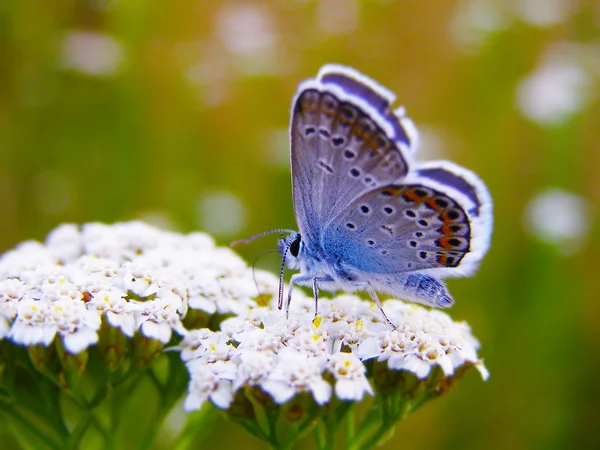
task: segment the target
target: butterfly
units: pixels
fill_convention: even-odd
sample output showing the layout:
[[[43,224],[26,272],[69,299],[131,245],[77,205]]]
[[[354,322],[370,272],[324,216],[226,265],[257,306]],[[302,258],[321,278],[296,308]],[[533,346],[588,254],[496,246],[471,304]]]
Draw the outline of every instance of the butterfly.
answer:
[[[277,243],[283,256],[278,307],[283,308],[283,269],[286,265],[300,272],[291,276],[285,308],[288,312],[293,286],[312,286],[317,314],[319,290],[355,292],[364,290],[377,305],[384,319],[393,326],[385,314],[377,293],[387,294],[408,301],[440,308],[450,307],[454,301],[442,279],[446,277],[471,275],[489,248],[492,229],[492,201],[486,186],[473,172],[447,161],[415,162],[413,157],[418,145],[417,130],[402,108],[391,110],[395,95],[353,68],[327,63],[315,77],[301,83],[292,103],[290,132],[291,142],[291,173],[294,211],[299,231],[282,230],[290,233]]]

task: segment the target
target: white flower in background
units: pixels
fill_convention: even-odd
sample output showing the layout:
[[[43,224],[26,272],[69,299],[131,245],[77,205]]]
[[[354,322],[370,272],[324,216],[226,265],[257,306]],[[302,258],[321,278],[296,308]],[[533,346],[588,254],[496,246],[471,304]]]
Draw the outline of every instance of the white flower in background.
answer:
[[[237,196],[225,191],[214,191],[216,192],[207,193],[200,199],[197,206],[198,224],[209,232],[222,236],[226,236],[230,237],[238,234],[245,224],[245,212],[243,204]]]
[[[320,0],[317,5],[317,21],[319,28],[326,32],[333,34],[349,34],[356,30],[358,26],[360,13],[360,3],[356,0]]]
[[[66,35],[63,42],[62,49],[62,63],[63,67],[71,69],[87,75],[96,76],[111,76],[117,73],[123,62],[124,58],[124,50],[121,43],[113,37],[103,33],[88,31],[72,31]]]
[[[458,43],[462,45],[465,50],[469,52],[475,52],[479,50],[492,35],[507,28],[511,22],[507,13],[505,5],[494,0],[462,0],[458,5],[453,20],[450,22],[451,26],[451,34]]]
[[[534,196],[528,204],[525,211],[525,225],[528,230],[540,239],[555,245],[563,254],[571,254],[580,249],[589,231],[591,217],[591,205],[590,201],[579,195],[560,189],[549,189]]]
[[[532,24],[540,26],[548,26],[564,22],[575,8],[574,2],[559,0],[521,0],[515,3],[516,10],[524,20]]]
[[[591,97],[592,81],[590,75],[581,63],[580,53],[576,46],[562,44],[552,47],[543,55],[540,64],[517,86],[517,104],[523,115],[534,122],[544,126],[560,124],[585,107]]]
[[[234,63],[235,67],[234,73],[241,73],[249,75],[267,75],[282,71],[282,55],[279,48],[280,40],[276,30],[274,17],[268,4],[231,2],[222,7],[215,17],[215,41],[220,42],[231,58],[230,64]]]

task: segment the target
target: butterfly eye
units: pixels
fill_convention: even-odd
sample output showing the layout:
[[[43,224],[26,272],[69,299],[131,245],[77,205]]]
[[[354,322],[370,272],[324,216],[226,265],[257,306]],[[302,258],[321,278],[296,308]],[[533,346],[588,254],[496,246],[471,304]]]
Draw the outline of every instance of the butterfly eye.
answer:
[[[289,249],[290,253],[293,257],[297,257],[299,253],[299,248],[301,240],[301,238],[299,234],[291,243]]]

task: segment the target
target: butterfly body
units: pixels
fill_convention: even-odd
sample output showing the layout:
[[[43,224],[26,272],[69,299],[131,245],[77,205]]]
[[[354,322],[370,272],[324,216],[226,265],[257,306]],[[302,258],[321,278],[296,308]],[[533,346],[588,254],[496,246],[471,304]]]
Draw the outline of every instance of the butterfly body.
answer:
[[[412,160],[418,143],[417,131],[402,109],[392,111],[391,106],[395,98],[392,93],[353,69],[336,65],[325,65],[315,78],[302,83],[293,102],[290,131],[293,199],[299,232],[282,239],[278,246],[289,266],[300,270],[291,278],[287,309],[293,285],[313,287],[316,307],[319,290],[367,291],[381,309],[377,292],[436,307],[449,307],[453,300],[441,278],[468,275],[475,270],[488,248],[492,229],[492,202],[485,185],[474,173],[447,161],[417,163]]]

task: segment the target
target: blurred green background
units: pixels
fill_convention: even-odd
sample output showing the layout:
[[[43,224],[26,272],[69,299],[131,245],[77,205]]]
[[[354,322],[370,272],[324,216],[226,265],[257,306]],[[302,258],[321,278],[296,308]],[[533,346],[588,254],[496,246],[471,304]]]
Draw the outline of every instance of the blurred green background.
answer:
[[[481,352],[492,375],[486,384],[473,372],[446,396],[428,405],[401,424],[386,449],[533,449],[600,448],[600,385],[597,381],[600,343],[598,278],[600,245],[597,203],[600,196],[600,4],[596,1],[527,0],[403,1],[223,1],[55,0],[51,2],[4,0],[0,4],[0,252],[30,238],[40,240],[59,223],[140,219],[183,232],[206,229],[222,243],[275,227],[295,227],[291,198],[287,130],[291,100],[299,81],[315,75],[321,65],[330,61],[350,65],[395,91],[422,134],[421,159],[447,158],[476,171],[489,187],[495,203],[495,229],[491,249],[476,277],[448,282],[457,302],[450,312],[454,319],[468,321],[483,345]],[[258,449],[264,445],[224,419],[197,446],[207,443]],[[276,243],[267,239],[240,250],[248,261]],[[13,448],[7,430],[0,423],[0,448]],[[279,263],[272,255],[259,264],[273,268]]]

